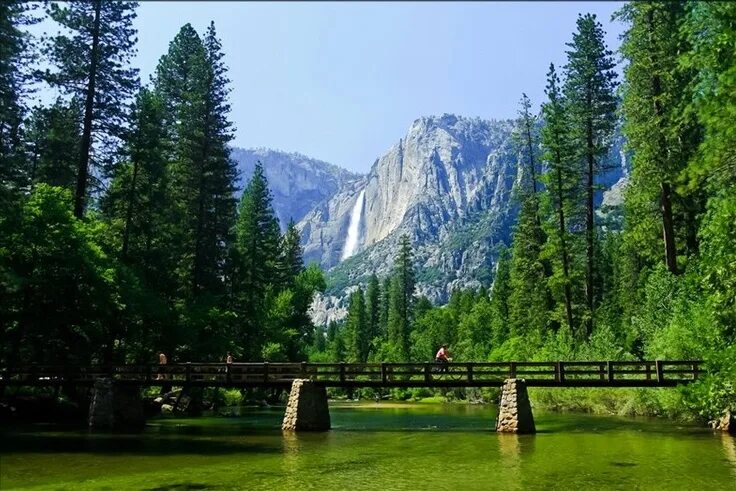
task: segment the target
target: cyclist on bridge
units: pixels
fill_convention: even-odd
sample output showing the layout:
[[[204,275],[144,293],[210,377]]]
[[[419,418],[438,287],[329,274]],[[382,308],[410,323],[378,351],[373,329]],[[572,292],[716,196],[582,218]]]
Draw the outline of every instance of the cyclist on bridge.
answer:
[[[446,344],[443,344],[437,353],[435,359],[436,362],[441,364],[439,370],[445,372],[447,371],[449,362],[451,361],[449,354],[448,348]]]

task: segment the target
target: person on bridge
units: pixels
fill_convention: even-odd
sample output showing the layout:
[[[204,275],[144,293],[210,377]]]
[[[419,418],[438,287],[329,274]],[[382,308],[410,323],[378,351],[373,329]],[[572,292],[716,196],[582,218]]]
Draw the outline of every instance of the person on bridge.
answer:
[[[164,367],[167,363],[167,359],[166,355],[162,352],[159,352],[159,374],[158,372],[157,380],[161,380],[166,378],[166,375],[164,373]]]
[[[447,345],[443,344],[437,353],[435,359],[437,363],[440,363],[440,371],[446,372],[448,369],[448,365],[451,360],[448,349]]]
[[[231,353],[231,352],[228,351],[226,357],[226,364],[232,364],[233,362],[233,357]]]

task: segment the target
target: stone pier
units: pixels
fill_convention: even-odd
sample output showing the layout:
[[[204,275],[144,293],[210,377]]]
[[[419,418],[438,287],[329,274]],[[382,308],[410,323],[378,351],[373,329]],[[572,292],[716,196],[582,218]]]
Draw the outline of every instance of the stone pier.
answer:
[[[295,431],[326,431],[330,429],[331,425],[326,390],[324,386],[317,385],[312,381],[305,379],[295,379],[292,384],[291,390],[282,425],[282,430]]]
[[[142,430],[145,425],[145,417],[139,388],[118,386],[109,378],[95,379],[93,394],[90,404],[88,424],[91,430],[112,430],[135,431]]]
[[[536,431],[526,384],[524,379],[506,379],[502,388],[502,396],[496,426],[496,431],[500,432],[515,433],[519,434],[526,433],[535,433]]]

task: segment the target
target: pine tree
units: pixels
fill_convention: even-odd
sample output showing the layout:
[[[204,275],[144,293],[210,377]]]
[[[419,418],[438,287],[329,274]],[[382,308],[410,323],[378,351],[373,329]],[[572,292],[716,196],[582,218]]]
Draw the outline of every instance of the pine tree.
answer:
[[[293,220],[290,220],[281,241],[281,274],[283,284],[288,287],[293,285],[296,278],[304,268],[300,234]]]
[[[228,81],[214,27],[210,25],[204,43],[191,26],[187,23],[180,31],[170,45],[169,51],[159,62],[155,83],[156,91],[163,99],[166,110],[165,123],[174,129],[169,136],[174,152],[170,166],[172,220],[180,223],[172,250],[179,259],[178,275],[180,294],[192,298],[208,294],[217,294],[221,291],[226,261],[226,248],[235,219],[235,189],[236,167],[230,157],[228,144],[232,138],[232,126],[228,121],[229,105],[227,101]]]
[[[396,259],[388,297],[389,301],[388,322],[388,338],[399,360],[408,361],[410,352],[410,333],[412,328],[413,316],[415,280],[415,273],[413,263],[413,254],[409,237],[405,234],[400,237],[400,247]]]
[[[656,244],[656,231],[647,231],[658,221],[663,246],[659,249],[669,271],[677,275],[677,236],[684,237],[685,233],[677,233],[686,225],[676,223],[676,206],[682,207],[683,198],[673,189],[698,144],[698,128],[691,113],[686,113],[685,107],[693,98],[691,91],[695,74],[692,68],[684,70],[678,62],[679,54],[690,50],[690,45],[680,30],[686,15],[685,3],[677,2],[659,2],[645,3],[635,2],[626,5],[618,15],[630,24],[624,36],[621,51],[629,62],[625,69],[626,80],[623,102],[625,119],[624,130],[628,144],[633,151],[631,183],[627,189],[630,199],[629,213],[626,222],[639,249],[648,244]],[[653,202],[659,202],[658,214],[652,207]]]
[[[559,80],[554,65],[550,64],[547,80],[546,92],[548,100],[542,107],[545,124],[542,130],[542,142],[547,169],[544,180],[547,192],[543,195],[549,209],[549,218],[547,222],[550,226],[549,239],[546,244],[546,256],[559,260],[553,262],[553,274],[549,279],[550,287],[553,292],[561,289],[563,293],[564,317],[570,329],[574,331],[572,271],[572,238],[569,232],[572,216],[577,214],[576,198],[579,188],[580,174],[574,160],[574,151],[570,137],[570,129],[565,104],[559,86]]]
[[[161,243],[166,241],[159,235],[163,233],[165,216],[161,216],[166,206],[168,141],[163,126],[163,102],[156,94],[145,88],[138,93],[132,112],[132,127],[126,136],[124,150],[128,162],[117,166],[113,173],[113,179],[107,195],[103,200],[103,210],[112,219],[117,219],[122,227],[121,236],[121,257],[125,260],[133,259],[146,269],[156,266],[149,256],[153,242]]]
[[[120,130],[126,126],[128,116],[125,103],[131,98],[138,84],[137,70],[128,66],[135,53],[136,32],[132,24],[137,6],[137,2],[92,0],[63,3],[50,3],[47,12],[50,17],[72,33],[59,34],[47,41],[45,52],[57,69],[54,73],[48,70],[44,76],[48,82],[84,102],[81,146],[78,165],[74,207],[75,216],[82,217],[86,205],[90,177],[89,166],[94,154],[94,164],[101,164],[105,154],[120,136]],[[94,149],[93,140],[100,142]]]
[[[391,277],[389,274],[383,281],[381,288],[380,301],[380,310],[379,321],[380,331],[379,329],[380,337],[384,340],[388,340],[388,329],[389,307],[389,297],[391,285]]]
[[[518,170],[520,176],[515,189],[515,198],[521,206],[513,236],[513,250],[510,269],[510,280],[512,291],[509,301],[510,311],[510,325],[513,332],[518,335],[528,330],[542,330],[547,324],[547,291],[545,287],[545,266],[541,260],[542,245],[546,242],[539,214],[539,195],[537,191],[536,152],[536,140],[529,99],[524,95],[520,103],[520,109],[516,132],[521,135]]]
[[[492,333],[491,345],[495,347],[501,344],[509,338],[510,330],[510,316],[509,301],[511,290],[509,279],[510,269],[510,264],[509,251],[505,248],[499,253],[490,296],[490,308],[492,315],[490,329]]]
[[[0,65],[0,208],[4,205],[3,200],[28,184],[23,154],[23,121],[26,110],[23,99],[31,77],[28,68],[35,54],[30,36],[23,28],[39,21],[32,13],[34,6],[23,1],[10,0],[0,2]]]
[[[520,146],[520,152],[524,179],[529,187],[529,192],[536,195],[538,191],[537,186],[538,177],[536,152],[537,154],[537,142],[536,119],[531,113],[531,102],[527,95],[523,93],[519,105],[516,133],[517,144]]]
[[[235,231],[235,236],[232,278],[232,293],[235,309],[239,316],[238,323],[239,328],[238,339],[242,346],[249,346],[254,351],[251,355],[257,355],[260,351],[260,344],[264,342],[263,333],[259,331],[259,321],[265,315],[266,303],[266,293],[272,289],[278,276],[280,249],[280,232],[278,222],[271,204],[272,200],[261,163],[257,162],[254,173],[242,196]]]
[[[573,41],[567,44],[571,49],[567,52],[566,79],[564,89],[565,96],[569,103],[569,115],[572,126],[572,135],[580,154],[579,158],[582,166],[583,188],[585,198],[586,264],[586,294],[587,306],[590,312],[586,324],[586,330],[589,335],[592,329],[596,298],[595,288],[596,276],[595,266],[596,262],[595,250],[596,236],[594,201],[596,177],[602,170],[602,158],[609,150],[616,119],[615,114],[617,103],[614,93],[616,86],[615,64],[611,53],[605,45],[603,28],[594,15],[588,14],[577,17],[577,31],[573,35]]]
[[[380,321],[382,306],[380,296],[381,294],[379,281],[376,275],[372,274],[369,279],[366,294],[367,327],[369,340],[372,342],[381,335]]]
[[[74,100],[70,105],[58,99],[52,106],[46,108],[42,107],[34,108],[25,124],[26,157],[27,161],[27,178],[32,187],[39,183],[46,183],[51,185],[64,187],[73,192],[75,187],[77,166],[81,141],[80,111]]]
[[[529,332],[541,332],[547,327],[548,311],[546,281],[544,267],[540,259],[542,246],[541,229],[538,223],[538,197],[530,193],[522,193],[519,213],[513,235],[513,242],[509,278],[509,282],[511,290],[509,298],[509,324],[512,335],[522,335]]]
[[[366,362],[368,357],[371,340],[369,334],[364,295],[362,290],[359,286],[350,296],[350,301],[348,309],[348,314],[345,328],[349,334],[350,344],[350,359],[357,362],[362,363]]]

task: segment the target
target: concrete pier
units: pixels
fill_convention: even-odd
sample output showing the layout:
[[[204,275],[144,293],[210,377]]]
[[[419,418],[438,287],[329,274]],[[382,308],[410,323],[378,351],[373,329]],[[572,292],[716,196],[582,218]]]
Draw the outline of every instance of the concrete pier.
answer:
[[[281,430],[292,431],[326,431],[330,429],[331,424],[326,391],[325,387],[306,379],[295,379],[292,383],[291,390]]]
[[[536,432],[531,406],[528,395],[526,383],[524,379],[506,379],[502,388],[502,395],[496,427],[496,432],[515,433],[519,434]]]
[[[115,385],[111,378],[100,378],[95,380],[92,398],[90,404],[88,423],[91,430],[113,430],[136,431],[142,430],[145,425],[145,417],[138,387],[124,387]]]

